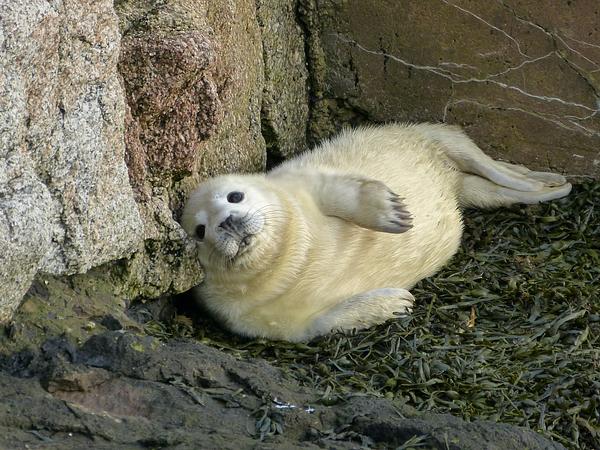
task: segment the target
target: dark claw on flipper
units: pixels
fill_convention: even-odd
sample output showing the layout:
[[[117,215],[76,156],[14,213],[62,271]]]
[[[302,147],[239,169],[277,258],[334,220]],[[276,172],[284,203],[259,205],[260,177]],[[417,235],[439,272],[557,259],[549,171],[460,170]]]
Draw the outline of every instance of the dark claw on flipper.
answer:
[[[396,204],[403,204],[403,203],[405,199],[401,197],[397,196],[392,196],[391,198],[390,196],[390,201],[391,201]]]
[[[402,233],[407,231],[412,228],[412,225],[404,222],[394,221],[390,221],[390,223],[394,225],[394,232],[397,233]]]
[[[407,231],[413,227],[412,223],[413,219],[412,214],[408,211],[405,203],[404,202],[404,198],[399,196],[390,190],[388,199],[391,204],[392,213],[389,222],[393,227],[386,231],[393,233],[402,233]]]
[[[404,209],[397,208],[396,210],[395,208],[395,213],[396,217],[407,220],[412,220],[412,216],[409,212]]]
[[[404,219],[412,219],[412,214],[407,210],[405,205],[403,204],[394,204],[393,207],[394,212],[398,217],[402,217]]]

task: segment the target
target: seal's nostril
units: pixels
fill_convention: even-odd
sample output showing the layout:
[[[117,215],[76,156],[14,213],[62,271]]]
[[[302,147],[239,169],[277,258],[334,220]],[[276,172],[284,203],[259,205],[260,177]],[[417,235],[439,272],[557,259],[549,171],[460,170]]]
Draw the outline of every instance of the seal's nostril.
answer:
[[[222,228],[231,228],[233,225],[233,219],[231,215],[225,220],[226,221],[221,222],[219,226]]]

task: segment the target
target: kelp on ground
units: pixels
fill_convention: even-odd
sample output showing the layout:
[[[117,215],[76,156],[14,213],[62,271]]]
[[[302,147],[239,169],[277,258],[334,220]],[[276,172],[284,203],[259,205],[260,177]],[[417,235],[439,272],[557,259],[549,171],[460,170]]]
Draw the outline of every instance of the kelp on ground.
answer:
[[[389,397],[423,411],[448,412],[467,418],[482,418],[529,427],[569,447],[592,449],[600,447],[600,215],[600,184],[589,182],[577,186],[568,198],[537,206],[520,206],[487,212],[471,211],[466,212],[463,246],[451,263],[435,276],[425,280],[412,289],[417,301],[413,314],[361,332],[331,334],[304,344],[241,339],[221,330],[210,320],[200,319],[193,330],[188,320],[177,320],[168,326],[154,322],[148,325],[149,331],[160,336],[193,336],[232,354],[266,358],[303,383],[321,388],[324,402],[340,401],[347,395],[362,393]]]

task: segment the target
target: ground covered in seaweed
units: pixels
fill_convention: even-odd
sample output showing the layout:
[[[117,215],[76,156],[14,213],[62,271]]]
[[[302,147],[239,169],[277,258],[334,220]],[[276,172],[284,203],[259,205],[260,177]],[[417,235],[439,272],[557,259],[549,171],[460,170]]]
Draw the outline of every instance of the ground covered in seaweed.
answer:
[[[394,399],[422,411],[447,412],[468,419],[486,419],[528,427],[570,448],[600,449],[600,205],[600,184],[589,182],[575,187],[573,194],[559,201],[537,206],[521,206],[483,213],[474,211],[466,213],[464,244],[449,266],[435,276],[422,282],[411,291],[419,301],[411,317],[395,320],[362,332],[330,335],[305,344],[240,339],[222,330],[208,319],[196,318],[194,325],[183,315],[168,326],[154,322],[147,325],[148,332],[162,337],[177,336],[193,337],[236,356],[264,358],[306,386],[320,390],[323,403],[334,403],[359,392]]]

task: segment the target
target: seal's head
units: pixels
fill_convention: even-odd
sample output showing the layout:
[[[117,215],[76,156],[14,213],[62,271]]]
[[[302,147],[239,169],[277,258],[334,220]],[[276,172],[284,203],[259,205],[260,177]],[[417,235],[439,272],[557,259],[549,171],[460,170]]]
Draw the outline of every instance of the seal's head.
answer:
[[[201,263],[206,266],[228,266],[241,264],[248,259],[256,259],[266,238],[280,217],[276,212],[280,210],[278,197],[266,184],[264,177],[256,175],[240,175],[236,176],[222,176],[211,179],[201,184],[190,196],[183,211],[181,222],[185,231],[198,242],[198,252]]]

